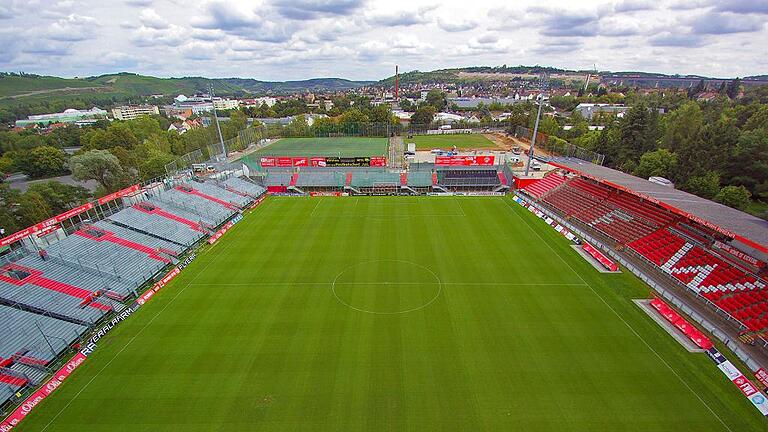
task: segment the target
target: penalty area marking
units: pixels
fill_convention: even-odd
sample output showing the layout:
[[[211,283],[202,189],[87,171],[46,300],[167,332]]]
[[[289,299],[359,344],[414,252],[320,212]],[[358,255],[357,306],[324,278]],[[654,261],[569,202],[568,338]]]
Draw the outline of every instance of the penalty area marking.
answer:
[[[387,259],[380,259],[378,260],[371,260],[359,262],[349,266],[341,271],[334,279],[331,285],[331,289],[332,293],[338,302],[354,310],[361,312],[378,315],[396,315],[419,311],[431,305],[442,293],[443,285],[442,281],[435,272],[427,267],[407,260]],[[438,286],[436,294],[427,302],[419,306],[404,310],[387,312],[373,311],[356,307],[343,300],[336,291],[336,285],[355,284],[364,284],[357,282],[351,283],[338,282],[339,277],[351,269],[359,266],[379,262],[388,262],[409,264],[418,268],[425,270],[433,276]],[[410,283],[386,282],[366,282],[365,285],[404,285]],[[435,283],[423,282],[416,285],[428,285]]]

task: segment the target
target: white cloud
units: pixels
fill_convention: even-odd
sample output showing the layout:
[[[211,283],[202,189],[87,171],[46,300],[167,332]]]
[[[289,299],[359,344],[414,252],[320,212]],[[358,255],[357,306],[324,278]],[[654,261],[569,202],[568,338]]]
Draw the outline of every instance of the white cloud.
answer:
[[[469,20],[461,18],[453,17],[446,18],[442,17],[438,17],[437,21],[438,27],[444,31],[449,32],[461,32],[476,29],[479,25],[475,20]]]
[[[75,42],[89,39],[95,36],[98,25],[97,21],[91,17],[71,14],[55,22],[46,29],[43,33],[45,37],[56,41]]]
[[[163,18],[153,9],[143,9],[139,15],[139,20],[143,26],[155,29],[160,30],[166,29],[170,27],[169,23]]]
[[[602,70],[642,70],[722,76],[748,76],[768,69],[768,57],[760,54],[768,37],[766,0],[659,0],[550,0],[544,3],[534,0],[486,0],[469,4],[462,0],[391,0],[385,3],[372,0],[205,0],[184,3],[177,0],[0,0],[0,70],[16,70],[65,76],[84,76],[124,70],[168,76],[196,74],[216,76],[243,76],[267,80],[307,78],[320,75],[373,80],[390,75],[396,62],[404,70],[425,70],[470,65],[539,64],[576,68],[591,67],[595,61]]]

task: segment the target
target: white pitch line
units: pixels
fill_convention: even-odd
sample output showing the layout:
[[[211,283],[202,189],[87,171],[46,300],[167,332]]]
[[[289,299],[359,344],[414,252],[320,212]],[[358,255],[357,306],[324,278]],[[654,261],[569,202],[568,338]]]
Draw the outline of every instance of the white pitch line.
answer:
[[[442,285],[455,285],[460,286],[464,285],[487,286],[587,286],[583,283],[526,283],[504,282],[443,282]],[[202,286],[281,286],[304,285],[330,285],[334,282],[253,282],[249,283],[191,283],[191,285]],[[413,285],[434,284],[438,282],[375,282],[336,282],[337,285]]]
[[[504,203],[512,210],[512,213],[522,220],[526,225],[559,259],[581,279],[584,283],[601,301],[605,305],[610,309],[615,316],[621,320],[624,324],[679,380],[727,430],[733,432],[732,430],[722,419],[699,395],[665,359],[647,342],[643,336],[639,333],[582,277],[533,227],[521,216],[516,212],[506,199],[503,199]]]
[[[462,216],[466,217],[466,212],[465,212],[461,203],[461,199],[459,198],[455,198],[456,202],[457,202],[462,213],[461,217]]]
[[[311,213],[310,212],[310,217],[313,217],[315,212],[315,211],[319,205],[322,200],[322,197],[315,197],[319,200],[318,201],[314,207]]]

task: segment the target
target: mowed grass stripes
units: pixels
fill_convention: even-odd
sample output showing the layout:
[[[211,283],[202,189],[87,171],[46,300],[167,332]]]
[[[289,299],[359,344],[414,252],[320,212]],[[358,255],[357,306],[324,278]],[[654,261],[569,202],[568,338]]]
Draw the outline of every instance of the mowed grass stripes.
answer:
[[[19,431],[196,431],[379,430],[662,431],[765,431],[761,417],[703,354],[689,354],[630,301],[650,294],[647,288],[630,274],[600,274],[578,256],[565,239],[507,197],[471,198],[279,198],[271,197],[198,258],[144,307],[101,341],[98,349],[59,390],[21,424]]]
[[[283,138],[256,152],[257,155],[292,156],[302,156],[307,157],[311,156],[346,157],[385,156],[388,148],[388,139],[377,137],[319,137],[317,138]]]

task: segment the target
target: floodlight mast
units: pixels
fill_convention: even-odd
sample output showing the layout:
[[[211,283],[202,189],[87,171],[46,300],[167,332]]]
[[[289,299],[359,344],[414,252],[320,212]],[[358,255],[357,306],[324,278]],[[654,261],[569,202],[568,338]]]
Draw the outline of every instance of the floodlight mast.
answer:
[[[547,88],[549,83],[549,78],[547,73],[542,73],[540,76],[540,84],[539,105],[534,127],[533,135],[531,139],[531,144],[528,153],[528,158],[524,174],[527,178],[529,174],[531,162],[534,156],[534,152],[540,119],[545,96],[544,92]]]
[[[227,153],[222,134],[215,106],[213,86],[212,83],[209,87],[209,91],[213,108],[213,112],[217,130],[220,142],[223,158],[225,162],[227,158]]]

